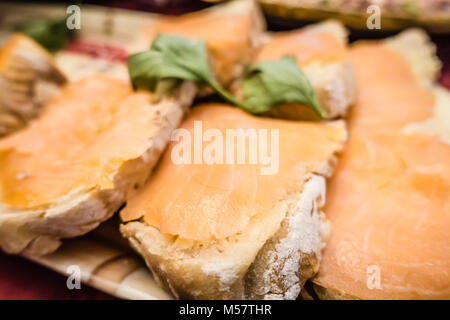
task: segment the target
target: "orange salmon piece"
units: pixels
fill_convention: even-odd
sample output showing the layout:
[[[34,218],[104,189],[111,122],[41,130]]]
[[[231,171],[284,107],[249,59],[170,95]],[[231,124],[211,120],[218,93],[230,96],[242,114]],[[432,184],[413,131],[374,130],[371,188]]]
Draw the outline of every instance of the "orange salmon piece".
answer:
[[[149,146],[149,133],[153,131],[152,120],[154,116],[149,105],[150,96],[145,93],[136,93],[132,94],[128,84],[98,75],[67,85],[60,94],[47,105],[43,114],[23,130],[0,140],[0,196],[2,204],[23,208],[50,204],[60,197],[80,188],[88,190],[94,188],[112,188],[114,184],[114,176],[120,166],[127,161],[140,157]]]
[[[202,130],[215,129],[225,138],[227,129],[268,129],[267,136],[270,142],[272,128],[279,131],[279,168],[274,174],[268,175],[261,174],[260,168],[267,167],[258,160],[254,165],[249,161],[250,143],[246,143],[245,148],[246,162],[231,164],[224,163],[176,164],[172,159],[172,152],[179,142],[171,142],[154,174],[146,185],[129,202],[120,215],[125,222],[142,218],[146,223],[159,229],[161,233],[177,236],[184,239],[204,241],[211,239],[222,239],[236,234],[245,229],[251,219],[259,214],[263,214],[272,208],[288,194],[303,184],[308,175],[319,170],[320,166],[327,162],[341,148],[346,136],[346,130],[342,127],[310,122],[296,122],[257,117],[250,115],[239,109],[222,105],[205,105],[193,109],[180,128],[186,130],[194,138],[194,121],[202,121]],[[203,142],[202,149],[204,154],[210,143]],[[236,151],[236,143],[234,150],[227,149],[223,153]]]
[[[331,233],[315,283],[347,295],[364,299],[450,299],[450,146],[431,135],[415,133],[406,135],[402,130],[407,124],[425,120],[431,116],[435,102],[432,90],[420,85],[409,64],[402,56],[379,44],[360,43],[353,47],[350,56],[355,68],[358,90],[357,101],[349,121],[350,140],[336,171],[329,185],[327,202],[324,211],[331,222]]]
[[[330,63],[344,60],[346,56],[347,50],[345,44],[331,34],[314,32],[306,28],[292,31],[274,33],[269,42],[263,46],[256,56],[255,61],[259,62],[271,60],[277,60],[286,55],[293,56],[300,67],[304,66],[312,62]]]

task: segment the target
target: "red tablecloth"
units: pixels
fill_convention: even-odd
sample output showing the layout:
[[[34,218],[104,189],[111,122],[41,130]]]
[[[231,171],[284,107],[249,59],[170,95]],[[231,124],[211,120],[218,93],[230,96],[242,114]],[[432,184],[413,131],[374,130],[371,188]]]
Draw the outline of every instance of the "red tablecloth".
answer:
[[[66,278],[54,272],[20,257],[7,255],[0,251],[0,299],[113,299],[113,297],[85,285],[79,290],[68,290],[66,286]],[[438,54],[444,63],[442,75],[440,82],[450,90],[450,36],[446,37],[441,36],[435,39],[438,44]],[[173,13],[179,13],[178,11],[171,7]],[[165,10],[154,10],[162,12]],[[172,0],[173,3],[178,1]],[[99,2],[105,2],[100,0]]]

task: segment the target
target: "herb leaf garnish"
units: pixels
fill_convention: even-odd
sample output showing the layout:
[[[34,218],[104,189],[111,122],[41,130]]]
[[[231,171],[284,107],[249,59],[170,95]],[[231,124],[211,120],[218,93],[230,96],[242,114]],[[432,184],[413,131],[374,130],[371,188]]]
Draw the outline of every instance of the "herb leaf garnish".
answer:
[[[316,111],[322,118],[326,115],[320,107],[311,85],[307,77],[296,64],[293,58],[285,57],[276,61],[269,61],[254,65],[250,67],[248,76],[242,82],[243,101],[239,101],[219,85],[213,77],[208,62],[207,50],[203,41],[197,41],[178,36],[159,34],[153,42],[149,50],[132,55],[128,60],[128,68],[131,81],[134,88],[139,88],[156,91],[160,82],[167,79],[176,79],[189,80],[208,85],[225,100],[241,108],[250,113],[259,113],[268,111],[284,103],[291,102],[297,102],[305,105]]]
[[[138,53],[129,57],[128,64],[128,68],[132,84],[134,88],[143,88],[151,91],[155,91],[158,82],[167,78],[173,78],[193,81],[209,85],[215,91],[225,99],[234,104],[240,105],[240,102],[227,92],[216,82],[212,76],[208,62],[207,51],[203,41],[195,41],[179,36],[159,34],[152,43],[150,50]]]
[[[168,78],[175,78],[200,82],[204,82],[212,78],[207,60],[207,56],[205,46],[202,41],[192,41],[183,37],[163,35],[161,34],[156,37],[151,46],[150,50],[138,53],[130,57],[128,63],[130,75],[133,86],[146,88],[152,91],[156,89],[156,85],[161,79]]]
[[[243,94],[245,99],[244,104],[250,113],[257,113],[266,112],[284,103],[295,102],[299,103],[311,108],[318,113],[321,117],[325,117],[325,112],[320,107],[311,84],[304,72],[298,67],[293,58],[289,56],[285,56],[279,60],[264,62],[250,66],[249,75],[243,80],[242,87]]]

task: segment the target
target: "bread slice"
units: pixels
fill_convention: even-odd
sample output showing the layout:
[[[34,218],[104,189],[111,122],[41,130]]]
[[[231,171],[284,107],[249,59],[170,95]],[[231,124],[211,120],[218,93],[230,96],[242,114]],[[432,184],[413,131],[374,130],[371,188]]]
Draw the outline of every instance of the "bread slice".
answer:
[[[143,115],[149,120],[146,124],[144,143],[139,145],[134,141],[121,140],[117,138],[104,144],[115,144],[124,148],[129,145],[137,148],[138,156],[122,159],[119,166],[109,173],[110,184],[105,185],[97,184],[87,187],[81,184],[66,194],[48,202],[23,206],[0,203],[0,248],[9,253],[20,253],[26,255],[41,255],[49,253],[57,249],[62,239],[82,235],[95,228],[103,221],[107,219],[123,204],[126,194],[135,188],[145,180],[164,149],[172,131],[182,119],[185,111],[190,105],[196,92],[195,84],[185,81],[172,96],[164,98],[158,104],[152,104],[149,97],[147,104],[143,108]],[[20,135],[26,135],[28,130],[36,130],[34,126],[48,126],[39,124],[51,117],[50,130],[56,118],[55,113],[64,117],[66,105],[60,103],[75,104],[75,109],[83,96],[87,96],[82,103],[88,104],[93,94],[82,90],[94,90],[96,95],[101,95],[98,99],[102,100],[102,93],[109,90],[111,96],[121,91],[117,102],[118,108],[137,108],[133,100],[126,104],[127,99],[145,100],[148,95],[143,93],[130,94],[128,86],[102,76],[92,76],[65,88],[60,98],[47,107],[46,113],[34,124],[0,145],[0,162],[8,158],[8,149],[12,150],[8,143],[14,144],[14,139],[20,139]],[[5,173],[0,169],[0,195],[4,198],[10,191],[4,187]],[[125,131],[121,134],[126,135],[134,123],[121,123]],[[99,161],[103,161],[115,156],[106,153],[99,155]],[[17,174],[18,184],[21,179],[33,178],[33,175]],[[20,156],[22,148],[28,148],[19,143],[14,154]],[[34,146],[40,144],[39,136],[30,139]],[[59,137],[49,141],[43,138],[45,143],[59,143]],[[18,170],[21,166],[12,164],[9,170]],[[63,173],[61,177],[55,174],[54,179],[66,179]],[[41,183],[44,190],[48,181],[44,179]],[[98,105],[94,104],[93,111],[98,110]],[[69,161],[67,171],[71,172],[71,166]],[[61,136],[71,132],[59,132]],[[65,149],[71,147],[62,142]],[[98,127],[100,131],[109,129]],[[114,105],[108,108],[114,109]],[[55,129],[61,130],[61,126]],[[57,160],[49,160],[53,163]],[[38,156],[36,162],[40,161]]]
[[[48,52],[32,39],[20,33],[17,33],[12,35],[0,50],[0,90],[2,94],[0,96],[0,137],[8,134],[23,127],[31,120],[39,115],[41,107],[52,97],[57,93],[59,89],[66,81],[65,75],[59,70],[54,62],[52,57]]]
[[[332,136],[336,143],[325,158],[308,169],[297,177],[293,171],[289,173],[297,182],[293,185],[284,184],[282,195],[273,205],[260,210],[261,212],[251,217],[244,229],[232,235],[202,240],[194,240],[161,231],[165,223],[176,219],[181,220],[175,223],[182,229],[194,222],[189,221],[190,204],[183,204],[154,195],[158,199],[153,199],[151,194],[152,183],[160,184],[163,180],[172,185],[172,177],[167,174],[175,171],[180,182],[175,182],[180,190],[205,187],[203,191],[197,190],[198,194],[205,195],[196,197],[198,204],[197,211],[204,215],[205,221],[196,222],[206,226],[217,224],[210,210],[219,210],[223,207],[214,205],[216,197],[208,195],[215,188],[225,188],[228,175],[222,176],[223,180],[212,177],[206,181],[199,180],[203,175],[191,177],[187,185],[183,169],[178,170],[170,161],[170,147],[163,157],[155,174],[144,188],[137,193],[136,198],[132,198],[121,213],[122,219],[121,232],[129,241],[132,247],[143,257],[160,285],[179,299],[296,299],[306,280],[314,276],[318,269],[321,257],[321,251],[328,235],[328,225],[321,210],[325,202],[326,178],[330,176],[337,161],[336,154],[342,149],[346,136],[343,120],[328,124],[311,124],[286,122],[293,126],[317,126],[325,130],[329,126],[334,127]],[[162,207],[169,206],[176,210],[172,216],[166,216],[159,227],[142,217],[146,208],[158,209],[162,201]],[[243,125],[246,118],[233,120],[233,114],[238,111],[225,110],[218,120]],[[244,205],[240,206],[237,202],[232,202],[231,208],[219,214],[237,218],[233,213],[250,209]],[[206,110],[207,118],[213,120],[216,116],[212,110]],[[237,199],[248,197],[246,188],[237,195]],[[241,175],[238,184],[247,184]],[[313,135],[303,139],[314,140],[318,137]],[[189,116],[183,128],[193,119]],[[264,184],[259,187],[264,190],[270,186]],[[279,176],[273,176],[271,181],[279,179]],[[214,169],[222,173],[223,167]],[[214,105],[199,108],[216,108]],[[191,198],[183,194],[182,199]],[[214,186],[208,187],[209,180]],[[279,120],[264,119],[270,122]],[[204,120],[203,127],[208,126]],[[224,230],[216,230],[219,234]]]
[[[278,59],[285,55],[291,55],[296,59],[299,66],[309,78],[321,106],[326,113],[326,119],[333,119],[345,116],[354,100],[356,91],[353,70],[346,56],[347,36],[347,31],[343,25],[336,21],[331,20],[308,26],[302,29],[287,32],[273,33],[254,59],[258,62],[268,60]],[[317,120],[318,116],[310,109],[295,103],[288,103],[270,111],[269,115],[282,118],[304,120]]]

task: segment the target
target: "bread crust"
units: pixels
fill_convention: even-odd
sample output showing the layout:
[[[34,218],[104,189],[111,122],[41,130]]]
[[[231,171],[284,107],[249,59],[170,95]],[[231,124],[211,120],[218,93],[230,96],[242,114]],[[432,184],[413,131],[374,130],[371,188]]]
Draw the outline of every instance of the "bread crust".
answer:
[[[382,41],[383,45],[403,56],[410,64],[414,74],[421,83],[426,86],[430,86],[434,84],[438,78],[442,67],[442,64],[436,54],[436,45],[431,40],[425,31],[416,28],[412,28],[404,31],[397,35]]]
[[[196,91],[196,86],[191,82],[184,82],[173,96],[149,107],[154,108],[155,117],[153,123],[155,127],[154,135],[148,137],[151,142],[150,147],[138,159],[131,159],[123,164],[119,169],[114,178],[114,187],[110,189],[93,188],[89,190],[83,189],[74,190],[69,194],[46,206],[27,209],[22,209],[6,206],[0,204],[0,248],[9,253],[21,253],[25,255],[43,255],[54,251],[59,247],[62,238],[69,238],[85,234],[113,215],[125,201],[126,195],[136,187],[144,183],[160,156],[170,138],[171,131],[180,124],[186,109],[190,106]]]

